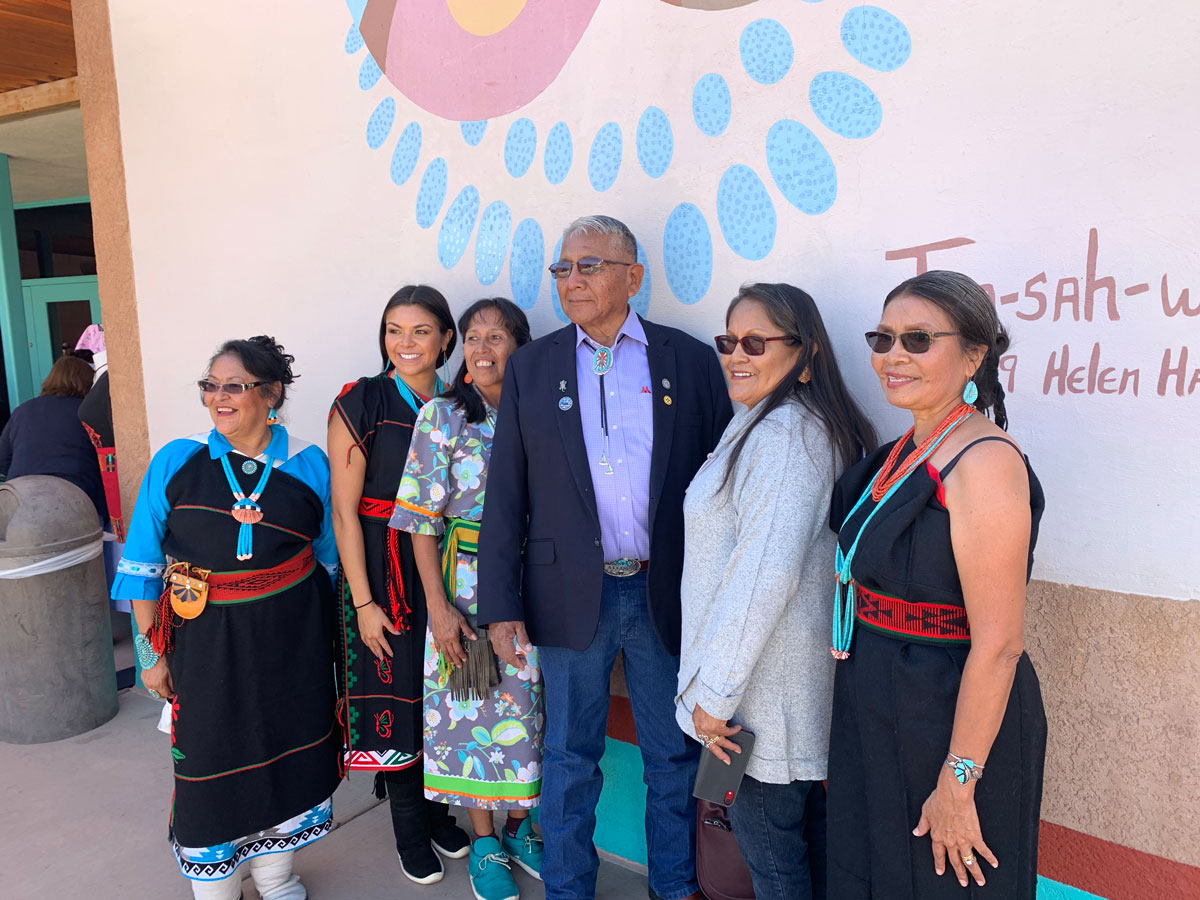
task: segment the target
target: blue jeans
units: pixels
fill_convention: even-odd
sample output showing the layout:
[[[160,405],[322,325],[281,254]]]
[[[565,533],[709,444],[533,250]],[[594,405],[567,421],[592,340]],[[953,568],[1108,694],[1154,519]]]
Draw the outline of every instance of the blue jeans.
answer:
[[[735,838],[752,876],[756,900],[826,900],[826,792],[822,782],[796,781],[786,784],[769,784],[744,776],[735,802],[728,813]]]
[[[696,805],[692,794],[700,746],[686,738],[675,722],[674,705],[679,658],[668,654],[657,640],[648,612],[645,573],[623,578],[604,575],[600,616],[595,638],[585,651],[539,646],[542,676],[545,686],[546,721],[540,823],[546,845],[541,872],[546,900],[593,900],[599,863],[593,842],[596,809],[603,782],[599,761],[604,751],[611,671],[618,651],[623,651],[626,677],[643,762],[647,796],[645,823],[650,887],[665,900],[677,900],[699,890],[695,870]]]

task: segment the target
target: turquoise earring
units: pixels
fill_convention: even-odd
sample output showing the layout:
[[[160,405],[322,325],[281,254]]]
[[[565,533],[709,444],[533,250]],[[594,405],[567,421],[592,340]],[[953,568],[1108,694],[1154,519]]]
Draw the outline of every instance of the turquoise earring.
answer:
[[[267,420],[268,424],[273,424],[277,421],[278,417],[277,413],[273,405],[269,410]]]
[[[977,386],[973,380],[969,380],[964,388],[962,395],[963,402],[968,405],[973,405],[978,398],[978,390]]]

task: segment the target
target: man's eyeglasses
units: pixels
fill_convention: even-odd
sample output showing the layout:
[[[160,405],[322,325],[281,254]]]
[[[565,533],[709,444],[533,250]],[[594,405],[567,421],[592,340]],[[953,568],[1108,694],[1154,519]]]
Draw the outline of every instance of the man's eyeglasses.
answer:
[[[767,341],[790,341],[798,344],[799,340],[789,335],[770,337],[763,337],[750,335],[739,338],[729,335],[720,335],[713,338],[717,351],[722,355],[732,355],[740,343],[747,356],[760,356],[765,353]]]
[[[913,354],[922,354],[929,351],[934,340],[940,337],[958,335],[960,332],[932,332],[925,330],[913,330],[896,335],[875,331],[865,332],[865,339],[872,352],[880,354],[890,352],[897,337],[906,351]]]
[[[566,279],[571,273],[573,267],[577,266],[581,275],[588,276],[597,274],[603,270],[606,265],[616,265],[629,266],[636,265],[636,262],[621,261],[605,259],[597,257],[585,257],[573,262],[561,259],[549,265],[548,269],[554,279]]]
[[[197,383],[201,391],[206,394],[223,391],[231,395],[238,395],[245,391],[269,383],[262,381],[247,383],[241,383],[233,382],[221,384],[206,380],[200,380]]]

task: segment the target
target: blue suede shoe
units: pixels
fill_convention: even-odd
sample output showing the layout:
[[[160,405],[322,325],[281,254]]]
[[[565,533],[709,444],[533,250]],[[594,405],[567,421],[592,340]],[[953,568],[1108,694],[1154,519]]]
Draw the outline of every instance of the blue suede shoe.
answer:
[[[495,836],[475,838],[471,845],[469,860],[469,873],[473,892],[477,900],[518,900],[519,892],[510,870],[510,861]]]
[[[503,834],[502,847],[507,855],[531,876],[541,881],[540,871],[543,853],[543,839],[533,830],[530,818],[526,817],[522,822],[515,837],[509,836],[506,829]]]

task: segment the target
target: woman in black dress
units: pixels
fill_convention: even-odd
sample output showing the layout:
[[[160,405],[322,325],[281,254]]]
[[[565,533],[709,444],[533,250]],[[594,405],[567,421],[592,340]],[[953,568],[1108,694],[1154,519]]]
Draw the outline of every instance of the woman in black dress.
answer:
[[[436,373],[455,346],[456,334],[450,309],[443,295],[432,287],[409,285],[392,295],[383,311],[379,331],[382,372],[347,385],[335,401],[329,417],[328,446],[331,463],[334,529],[339,553],[342,636],[339,665],[342,691],[342,720],[347,769],[376,772],[376,791],[389,797],[395,839],[403,873],[418,884],[430,884],[443,878],[443,867],[433,848],[458,859],[469,852],[469,838],[454,822],[445,804],[426,801],[423,792],[422,745],[423,663],[426,620],[425,601],[412,550],[411,536],[388,527],[418,411],[444,387]]]
[[[138,630],[135,646],[145,688],[171,702],[171,755],[175,772],[171,830],[174,853],[198,900],[240,899],[244,861],[263,900],[303,900],[307,891],[292,872],[293,851],[331,831],[331,796],[339,780],[333,656],[335,615],[332,579],[336,558],[329,507],[329,467],[323,450],[291,435],[275,420],[293,379],[292,358],[268,336],[223,344],[198,385],[215,427],[208,433],[170,441],[155,454],[145,474],[112,590],[114,597],[132,602]]]
[[[1036,893],[1037,841],[1046,732],[1038,679],[1022,646],[1025,592],[1044,501],[1040,485],[1016,443],[1005,433],[1006,415],[997,365],[1009,342],[987,294],[970,277],[934,270],[904,282],[887,295],[878,330],[867,333],[873,364],[889,403],[913,413],[913,431],[871,454],[844,475],[835,489],[830,523],[839,534],[833,652],[837,659],[828,789],[829,895],[844,900],[933,900],[974,897],[1033,900]]]

